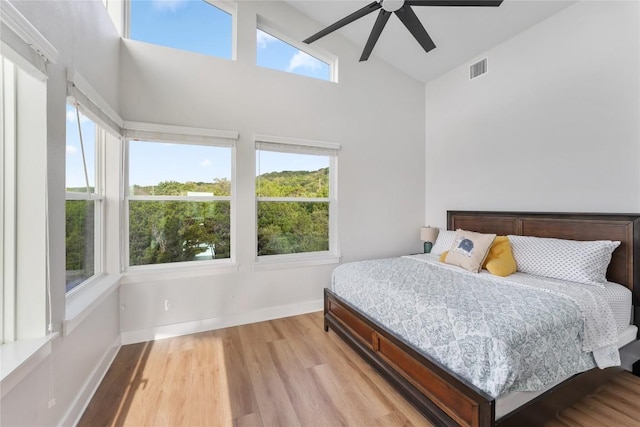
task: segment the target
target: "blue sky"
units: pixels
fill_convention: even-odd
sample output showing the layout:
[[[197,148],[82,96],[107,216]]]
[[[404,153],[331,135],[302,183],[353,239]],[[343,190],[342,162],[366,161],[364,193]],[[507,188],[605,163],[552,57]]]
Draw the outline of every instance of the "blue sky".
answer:
[[[131,5],[131,38],[138,40],[229,59],[231,55],[232,24],[229,14],[201,0],[132,0]],[[162,143],[132,142],[130,146],[130,185],[154,185],[162,181],[171,180],[182,182],[191,181],[211,182],[215,178],[231,178],[231,161],[230,150],[226,148]],[[257,57],[255,61],[258,65],[312,77],[329,79],[329,66],[264,32],[258,30],[256,34]],[[256,171],[259,165],[262,173],[287,170],[316,170],[329,166],[327,157],[266,152],[260,152],[260,160],[256,159]],[[67,168],[66,177],[67,187],[85,187],[85,181],[75,111],[73,107],[67,106]],[[90,185],[94,186],[94,164],[95,124],[81,114],[81,121]]]
[[[74,106],[67,104],[66,115],[66,187],[86,187],[86,182],[85,178],[79,134],[77,123],[76,110]],[[88,174],[89,186],[93,187],[95,183],[95,139],[96,131],[95,124],[86,117],[80,113],[80,120],[82,131]]]
[[[196,52],[228,59],[231,57],[232,23],[230,15],[202,0],[131,0],[131,22],[130,35],[132,39]],[[310,77],[328,80],[330,76],[330,69],[329,65],[258,29],[256,36],[257,49],[256,64],[261,66],[290,72]]]

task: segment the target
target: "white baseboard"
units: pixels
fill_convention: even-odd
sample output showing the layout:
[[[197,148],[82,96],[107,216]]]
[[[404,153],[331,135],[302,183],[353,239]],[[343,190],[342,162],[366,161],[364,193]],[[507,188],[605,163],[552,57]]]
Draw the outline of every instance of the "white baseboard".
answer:
[[[87,407],[116,356],[121,346],[121,337],[119,336],[109,348],[81,388],[72,404],[67,411],[59,425],[64,426],[76,426]]]
[[[323,309],[324,300],[317,300],[303,303],[266,308],[239,314],[232,314],[227,316],[160,326],[152,328],[128,331],[122,331],[122,345],[150,341],[218,329],[286,317],[319,311]]]

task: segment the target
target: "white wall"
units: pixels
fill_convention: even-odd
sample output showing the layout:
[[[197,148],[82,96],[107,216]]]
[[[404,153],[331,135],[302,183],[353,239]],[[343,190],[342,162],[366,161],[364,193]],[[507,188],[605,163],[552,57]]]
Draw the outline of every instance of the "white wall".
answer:
[[[321,308],[322,289],[328,285],[334,265],[255,272],[254,134],[261,134],[340,142],[343,146],[339,158],[339,232],[343,261],[399,255],[420,250],[419,232],[424,210],[424,86],[390,66],[372,58],[367,62],[358,64],[359,48],[334,35],[318,42],[319,46],[339,56],[339,84],[331,83],[255,66],[256,14],[265,17],[281,31],[300,41],[321,27],[283,3],[267,1],[238,1],[238,60],[230,61],[125,40],[121,53],[121,114],[126,120],[196,126],[240,131],[237,152],[237,252],[240,271],[234,274],[125,283],[121,289],[123,338],[125,342],[153,337],[157,333],[244,322]],[[181,329],[156,327],[183,322],[194,322],[210,319],[200,324],[190,323]],[[164,311],[164,299],[171,300],[171,310]]]
[[[632,212],[640,211],[640,34],[639,3],[634,1],[581,1],[426,85],[426,223],[446,227],[446,209],[543,211]],[[469,82],[468,65],[486,56],[489,62],[487,74]]]
[[[53,323],[56,331],[60,331],[65,314],[65,173],[66,67],[74,67],[116,110],[119,104],[118,81],[120,41],[101,1],[12,1],[14,5],[52,44],[59,52],[58,64],[48,66],[47,97],[47,119],[49,198],[49,216]],[[113,292],[68,335],[54,340],[51,354],[1,400],[0,424],[8,426],[61,425],[74,423],[119,345],[119,331],[118,292]],[[55,406],[48,408],[50,398],[55,398]]]

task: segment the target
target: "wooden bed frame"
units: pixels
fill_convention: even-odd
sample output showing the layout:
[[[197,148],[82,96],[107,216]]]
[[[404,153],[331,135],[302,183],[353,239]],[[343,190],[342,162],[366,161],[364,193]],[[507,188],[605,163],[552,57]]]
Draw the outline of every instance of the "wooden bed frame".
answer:
[[[326,288],[324,299],[324,326],[326,332],[330,328],[370,363],[409,401],[434,424],[448,426],[539,426],[562,410],[593,391],[600,385],[619,373],[623,368],[594,369],[572,377],[496,421],[496,401],[490,396],[433,359],[421,353]],[[633,291],[634,318],[636,326],[640,324],[640,214],[597,214],[447,211],[448,229],[462,229],[484,233],[523,235],[579,240],[616,240],[622,243],[614,252],[607,274],[608,280],[622,284]]]

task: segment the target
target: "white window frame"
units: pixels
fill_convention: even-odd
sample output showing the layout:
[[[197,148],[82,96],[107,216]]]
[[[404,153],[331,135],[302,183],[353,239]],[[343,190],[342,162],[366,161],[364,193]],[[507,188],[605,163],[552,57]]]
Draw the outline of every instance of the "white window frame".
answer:
[[[0,113],[4,119],[0,121],[0,137],[3,141],[0,158],[0,199],[2,239],[0,243],[1,272],[0,289],[0,379],[0,399],[11,391],[20,381],[32,372],[51,351],[51,342],[57,335],[52,322],[50,277],[48,268],[49,252],[47,173],[47,65],[57,62],[58,52],[48,41],[10,2],[0,0],[0,50],[2,54],[1,67],[5,68],[5,58],[13,63],[10,73],[0,72],[1,93],[0,100]],[[33,243],[30,245],[18,245],[18,239]],[[11,124],[5,127],[5,118]]]
[[[338,82],[338,57],[316,46],[313,47],[283,33],[283,31],[278,30],[278,26],[274,23],[259,15],[257,15],[256,30],[260,30],[301,51],[329,65],[329,80],[317,79],[318,80],[336,83]],[[292,74],[300,75],[299,74],[282,70],[278,70]]]
[[[1,107],[3,118],[2,134],[3,142],[0,171],[2,190],[2,246],[0,250],[2,261],[1,307],[0,312],[1,321],[0,342],[5,343],[41,338],[52,328],[50,316],[52,312],[47,307],[47,297],[49,282],[47,267],[48,251],[47,207],[46,100],[46,89],[45,78],[35,78],[31,70],[26,70],[4,57],[0,74],[3,98]],[[32,240],[35,245],[22,245],[18,242]]]
[[[231,29],[232,34],[231,41],[231,57],[229,60],[233,61],[237,60],[237,30],[238,26],[237,11],[237,6],[235,2],[228,0],[202,0],[219,9],[231,15],[232,28]],[[131,39],[130,35],[131,33],[130,29],[131,23],[131,0],[123,0],[125,4],[123,9],[123,28],[122,35],[124,38]]]
[[[214,274],[238,271],[236,260],[237,247],[236,242],[236,181],[235,177],[236,161],[236,145],[239,135],[237,131],[231,131],[150,123],[125,121],[124,190],[124,221],[123,258],[122,263],[128,276],[126,283],[136,282],[140,280],[150,280],[149,274],[162,273],[158,278],[181,277],[185,275],[196,276],[203,274]],[[142,265],[130,266],[129,201],[174,201],[205,202],[226,201],[230,202],[230,258]],[[196,145],[224,147],[231,149],[231,196],[140,196],[130,195],[129,170],[129,143],[136,140],[161,143],[166,142],[174,144]],[[179,276],[167,276],[164,272],[177,272]],[[141,275],[142,279],[136,279],[135,275]]]
[[[105,161],[105,148],[106,132],[94,118],[94,114],[76,99],[72,96],[67,96],[67,104],[76,109],[76,104],[81,114],[85,115],[95,126],[95,137],[94,158],[85,160],[94,162],[94,191],[87,190],[82,192],[73,192],[65,191],[65,202],[73,200],[94,201],[94,274],[67,292],[65,297],[69,298],[98,280],[105,275],[105,226],[104,222],[105,212],[105,191],[104,187],[105,169],[104,165]]]
[[[103,279],[107,274],[106,219],[106,189],[105,185],[107,181],[106,154],[107,149],[106,144],[108,138],[114,137],[119,139],[122,137],[124,121],[107,102],[80,73],[70,67],[67,71],[67,103],[73,106],[78,105],[80,112],[92,121],[96,127],[94,168],[95,174],[94,192],[91,194],[75,192],[65,192],[65,200],[94,200],[96,206],[94,210],[94,275],[89,278],[66,293],[68,311],[79,312],[91,303],[77,296],[83,294],[85,289],[92,287]],[[81,306],[81,310],[75,307],[70,311],[70,303]],[[115,268],[111,268],[110,274],[119,273]]]
[[[100,254],[93,253],[102,263],[100,275],[94,274],[94,276],[65,294],[65,312],[62,328],[63,335],[68,336],[104,299],[119,286],[121,277],[120,252],[121,235],[106,234],[106,230],[120,230],[121,172],[121,149],[123,120],[82,75],[70,67],[67,71],[67,98],[71,104],[77,100],[83,113],[96,124],[100,132],[101,148],[96,144],[96,157],[100,156],[99,163],[96,167],[96,187],[100,182],[102,199],[100,213],[95,213],[96,218],[100,215],[102,233],[94,235],[94,241],[100,240]]]
[[[254,139],[256,159],[259,150],[276,151],[295,154],[317,154],[329,157],[330,161],[329,170],[329,198],[283,197],[263,197],[255,196],[256,227],[254,247],[256,251],[256,270],[337,263],[341,257],[340,253],[338,233],[338,155],[341,145],[334,142],[320,141],[265,135],[256,135]],[[329,249],[325,251],[271,255],[257,255],[258,231],[258,223],[257,218],[258,202],[316,202],[329,203]]]

